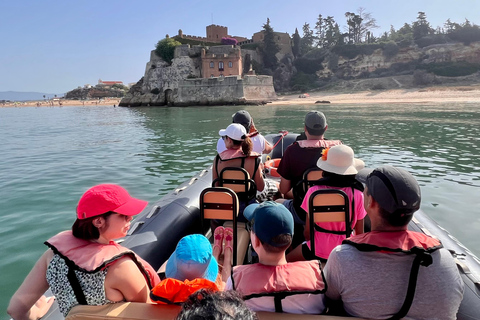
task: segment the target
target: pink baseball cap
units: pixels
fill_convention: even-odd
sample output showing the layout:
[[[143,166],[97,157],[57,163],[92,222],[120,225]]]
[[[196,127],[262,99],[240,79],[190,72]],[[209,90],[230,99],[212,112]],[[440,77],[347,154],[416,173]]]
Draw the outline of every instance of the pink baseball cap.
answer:
[[[84,219],[100,215],[110,211],[129,216],[138,215],[147,206],[148,202],[143,200],[138,199],[131,197],[125,189],[115,184],[101,184],[91,188],[85,192],[79,201],[77,208],[77,215],[78,219]]]

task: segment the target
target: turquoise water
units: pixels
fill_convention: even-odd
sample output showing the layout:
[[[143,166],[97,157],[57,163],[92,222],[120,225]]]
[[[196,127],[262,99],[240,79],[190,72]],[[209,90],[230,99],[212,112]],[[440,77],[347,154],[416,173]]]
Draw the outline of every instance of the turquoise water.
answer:
[[[43,241],[58,232],[69,228],[74,221],[76,203],[83,192],[93,185],[107,182],[121,184],[135,196],[153,202],[212,162],[219,129],[224,128],[229,124],[232,115],[239,107],[227,107],[169,108],[139,108],[133,109],[108,107],[0,108],[0,237],[1,245],[0,278],[0,310],[5,310],[11,296],[45,248]],[[245,108],[251,113],[259,130],[264,134],[273,133],[283,130],[298,132],[302,131],[304,115],[310,110],[321,110],[326,114],[329,126],[326,138],[339,139],[354,148],[357,157],[362,158],[369,167],[387,163],[403,167],[415,174],[422,187],[422,209],[480,257],[480,249],[476,234],[480,228],[480,202],[477,197],[480,187],[480,107],[474,104],[438,104],[432,105],[396,104],[392,105],[264,106],[250,106]]]

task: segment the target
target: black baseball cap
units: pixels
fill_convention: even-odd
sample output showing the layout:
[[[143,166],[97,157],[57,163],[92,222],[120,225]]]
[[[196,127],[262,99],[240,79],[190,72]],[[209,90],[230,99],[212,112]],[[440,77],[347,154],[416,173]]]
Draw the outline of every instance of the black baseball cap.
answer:
[[[356,179],[365,184],[368,189],[368,192],[383,209],[388,212],[394,214],[412,214],[420,208],[421,196],[420,186],[414,177],[406,170],[388,165],[373,169],[362,169],[356,174]]]
[[[325,131],[325,129],[327,125],[326,117],[325,116],[322,112],[316,111],[310,111],[305,117],[305,126],[309,129],[308,132],[313,135],[322,135]]]
[[[251,117],[249,113],[245,110],[241,110],[232,115],[232,123],[235,123],[242,124],[248,132],[250,129],[251,121]]]

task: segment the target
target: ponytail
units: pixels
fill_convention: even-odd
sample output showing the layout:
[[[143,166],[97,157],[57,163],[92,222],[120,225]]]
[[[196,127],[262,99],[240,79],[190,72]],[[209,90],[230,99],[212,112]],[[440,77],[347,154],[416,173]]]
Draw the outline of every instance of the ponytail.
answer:
[[[242,142],[241,146],[242,150],[242,151],[246,156],[250,156],[251,153],[253,148],[253,143],[251,139],[247,136]]]

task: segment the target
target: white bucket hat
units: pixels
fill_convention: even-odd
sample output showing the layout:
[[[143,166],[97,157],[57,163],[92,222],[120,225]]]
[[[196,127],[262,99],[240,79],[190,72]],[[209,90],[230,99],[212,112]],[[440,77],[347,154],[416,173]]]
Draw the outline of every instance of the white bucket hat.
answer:
[[[330,148],[325,152],[322,155],[317,162],[317,166],[321,169],[325,171],[341,175],[352,175],[357,174],[357,172],[365,167],[364,161],[354,158],[354,151],[349,146],[343,145],[338,145]]]
[[[236,123],[232,123],[225,129],[223,129],[219,130],[219,135],[222,136],[227,136],[233,140],[242,141],[245,139],[246,131],[245,127],[243,125]]]

